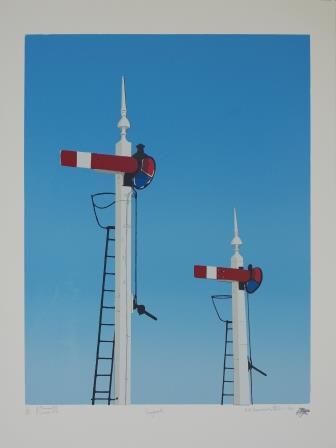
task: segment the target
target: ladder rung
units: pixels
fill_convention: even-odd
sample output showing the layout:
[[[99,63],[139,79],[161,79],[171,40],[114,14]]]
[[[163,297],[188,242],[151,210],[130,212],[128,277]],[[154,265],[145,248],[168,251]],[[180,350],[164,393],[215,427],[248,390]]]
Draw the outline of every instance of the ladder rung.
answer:
[[[94,387],[91,400],[93,405],[97,400],[106,401],[108,405],[117,398],[111,398],[111,390],[95,390],[97,377],[106,377],[110,378],[110,384],[113,377],[112,375],[113,361],[114,356],[112,351],[112,356],[99,356],[100,343],[109,343],[113,344],[113,348],[115,345],[115,340],[100,339],[101,327],[104,326],[115,326],[115,323],[101,322],[102,318],[102,309],[111,309],[115,310],[115,306],[109,305],[105,305],[102,303],[101,305],[99,327],[99,333],[96,362],[96,369]],[[115,259],[115,255],[109,254],[108,252],[113,253],[113,250],[109,247],[108,242],[111,241],[116,241],[116,238],[110,238],[110,231],[115,229],[115,226],[107,226],[106,244],[104,263],[104,273],[102,291],[102,301],[103,303],[104,293],[107,292],[115,293],[115,289],[105,288],[106,275],[110,275],[115,276],[115,272],[106,272],[107,266],[110,270],[114,268],[112,266],[108,266],[107,261],[108,258]],[[106,360],[111,361],[111,373],[97,373],[97,367],[100,360]],[[107,397],[97,397],[97,394],[107,394]],[[111,285],[112,287],[115,285]]]
[[[226,341],[226,343],[232,343],[234,341]]]
[[[224,392],[223,396],[233,396],[235,394],[225,394]]]
[[[225,369],[229,370],[233,370],[233,367],[225,367]]]
[[[232,354],[225,354],[226,358],[228,356],[232,357],[234,355]]]
[[[231,380],[224,380],[224,382],[228,383],[232,383],[235,381]]]

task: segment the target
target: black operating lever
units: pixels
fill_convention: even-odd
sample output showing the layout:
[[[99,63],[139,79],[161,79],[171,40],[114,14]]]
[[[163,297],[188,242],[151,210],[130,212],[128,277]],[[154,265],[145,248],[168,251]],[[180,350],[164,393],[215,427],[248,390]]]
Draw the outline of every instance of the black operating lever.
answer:
[[[249,370],[253,369],[259,373],[265,376],[267,376],[267,374],[261,370],[257,368],[252,364],[251,360],[248,360],[248,368]]]
[[[141,315],[145,314],[146,315],[152,319],[155,320],[157,320],[157,317],[147,311],[146,310],[145,306],[137,303],[136,299],[134,299],[133,302],[133,309],[136,310],[137,310],[138,314]]]

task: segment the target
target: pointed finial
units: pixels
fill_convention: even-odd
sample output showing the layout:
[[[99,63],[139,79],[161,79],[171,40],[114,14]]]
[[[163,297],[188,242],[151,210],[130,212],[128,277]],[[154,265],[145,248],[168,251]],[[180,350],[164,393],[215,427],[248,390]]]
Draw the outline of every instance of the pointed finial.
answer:
[[[124,76],[122,76],[122,81],[121,98],[121,114],[122,116],[126,116],[127,109],[126,106],[126,100],[125,89],[125,85]]]
[[[126,139],[126,135],[127,129],[131,128],[130,127],[130,124],[128,119],[126,115],[127,113],[126,100],[125,85],[124,76],[122,76],[121,95],[121,119],[119,120],[118,127],[121,131],[121,137],[122,139]]]
[[[242,243],[242,242],[238,234],[238,226],[237,219],[236,210],[234,207],[234,237],[231,242],[231,245],[235,246],[235,251],[238,252],[239,252],[239,247]]]

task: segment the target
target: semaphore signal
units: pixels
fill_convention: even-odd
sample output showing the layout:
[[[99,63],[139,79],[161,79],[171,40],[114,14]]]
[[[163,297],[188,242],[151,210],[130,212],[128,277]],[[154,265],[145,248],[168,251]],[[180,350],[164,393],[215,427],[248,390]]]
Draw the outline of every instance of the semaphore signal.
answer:
[[[102,226],[99,222],[96,212],[96,208],[108,208],[98,206],[95,202],[99,194],[92,195],[92,201],[98,225],[106,230],[106,237],[103,275],[95,368],[93,390],[91,401],[94,405],[97,400],[120,405],[130,404],[131,400],[131,315],[133,310],[137,311],[139,315],[146,315],[156,321],[155,316],[148,312],[143,305],[138,304],[136,294],[132,294],[131,284],[132,274],[132,198],[137,196],[135,190],[142,190],[150,184],[155,174],[156,167],[154,159],[144,152],[144,144],[138,144],[136,153],[131,154],[131,144],[127,139],[127,130],[131,127],[127,115],[125,85],[124,78],[122,78],[121,95],[121,117],[118,124],[121,135],[120,139],[116,146],[115,155],[62,149],[60,156],[61,166],[96,170],[106,173],[115,175],[115,188],[114,199],[108,206],[115,205],[115,225]],[[108,312],[113,313],[114,317],[107,317]],[[105,362],[105,371],[100,370]]]
[[[194,265],[194,277],[227,282],[231,283],[232,295],[222,295],[212,296],[213,303],[215,307],[218,317],[225,323],[225,344],[223,377],[221,403],[222,405],[224,396],[232,396],[234,405],[247,405],[252,404],[253,400],[252,393],[252,377],[251,373],[252,369],[266,376],[266,374],[254,366],[252,362],[249,321],[248,302],[245,297],[245,293],[249,294],[253,293],[258,289],[262,282],[263,277],[262,270],[258,267],[253,267],[249,264],[247,269],[244,269],[244,261],[239,248],[242,243],[238,233],[238,227],[236,211],[234,208],[234,237],[231,242],[234,249],[234,253],[231,258],[231,268],[199,265]],[[232,298],[232,320],[223,320],[219,314],[214,301],[215,298],[227,299]],[[232,393],[225,393],[225,385],[229,384],[233,385],[233,389]],[[226,375],[229,371],[234,374],[228,380]],[[230,357],[233,357],[233,364],[228,365]],[[232,343],[232,354],[229,347]]]

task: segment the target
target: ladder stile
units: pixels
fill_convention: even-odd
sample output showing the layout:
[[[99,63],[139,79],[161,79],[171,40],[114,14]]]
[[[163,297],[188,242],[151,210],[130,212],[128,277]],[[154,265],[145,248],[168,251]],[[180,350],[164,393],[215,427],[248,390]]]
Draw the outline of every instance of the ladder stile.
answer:
[[[114,329],[110,331],[107,337],[105,333],[102,338],[102,328],[105,327],[107,328],[115,326],[114,317],[108,321],[103,310],[109,310],[114,313],[115,309],[115,304],[113,300],[111,302],[111,294],[109,294],[109,301],[107,305],[105,302],[105,294],[110,292],[114,293],[116,289],[112,289],[111,286],[107,287],[106,286],[107,275],[109,279],[114,278],[114,272],[110,271],[111,267],[108,267],[108,259],[115,258],[111,253],[110,243],[116,239],[111,237],[111,231],[114,230],[114,226],[106,227],[106,235],[104,257],[103,274],[101,292],[101,296],[99,317],[98,334],[95,366],[92,399],[91,399],[93,406],[97,400],[102,401],[107,401],[108,406],[116,399],[110,395],[112,386],[114,358],[115,338]],[[112,344],[110,355],[101,356],[101,344],[109,345],[108,343]],[[108,387],[106,391],[106,383],[102,386],[102,390],[98,388],[97,382],[100,377],[108,379]],[[100,373],[101,364],[101,360],[105,366],[105,373]],[[107,397],[103,397],[99,394],[107,394]],[[106,369],[106,364],[108,365]]]
[[[232,330],[232,326],[229,326],[230,324],[232,325],[232,321],[225,320],[225,339],[224,354],[223,373],[222,390],[221,401],[221,405],[225,404],[224,403],[224,397],[227,396],[233,397],[233,393],[227,393],[225,387],[226,383],[234,385],[234,380],[228,380],[226,375],[229,371],[233,370],[233,367],[227,365],[228,359],[226,358],[232,359],[233,357],[233,353],[228,353],[228,347],[232,347],[232,345],[227,345],[233,342],[232,341],[228,339],[228,332]]]

